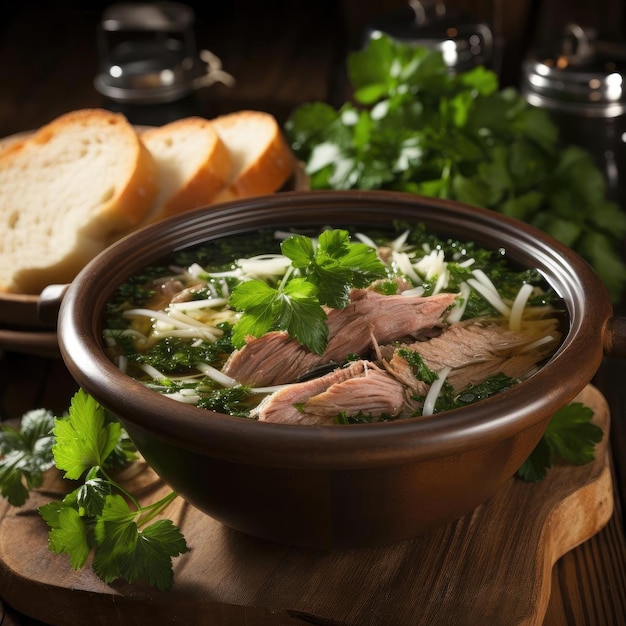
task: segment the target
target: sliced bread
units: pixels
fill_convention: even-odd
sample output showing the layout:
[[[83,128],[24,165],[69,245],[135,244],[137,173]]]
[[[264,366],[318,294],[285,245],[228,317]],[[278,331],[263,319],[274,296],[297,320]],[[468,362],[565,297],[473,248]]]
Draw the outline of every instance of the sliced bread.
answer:
[[[224,201],[271,193],[279,190],[292,175],[294,170],[295,160],[276,120],[273,116],[265,112],[244,110],[220,116],[213,119],[212,124],[231,154],[232,166],[226,185],[216,197],[215,201]]]
[[[0,153],[0,291],[28,294],[37,294],[48,284],[71,281],[83,266],[110,243],[142,222],[153,203],[157,191],[156,168],[152,157],[125,116],[100,109],[84,109],[60,116],[24,140],[11,145]]]
[[[209,121],[200,117],[187,117],[141,133],[141,139],[153,156],[159,172],[159,190],[152,210],[151,210],[146,222],[153,222],[187,210],[210,204],[226,184],[232,167],[231,154]]]

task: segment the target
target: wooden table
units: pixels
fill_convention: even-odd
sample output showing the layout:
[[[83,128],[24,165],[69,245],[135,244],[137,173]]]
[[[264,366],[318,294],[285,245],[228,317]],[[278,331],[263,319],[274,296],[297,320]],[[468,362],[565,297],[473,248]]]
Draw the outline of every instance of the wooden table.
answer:
[[[66,8],[73,3],[52,2],[14,8],[0,24],[0,137],[32,129],[67,111],[84,107],[101,106],[124,112],[134,124],[160,124],[192,113],[209,117],[244,108],[267,110],[283,122],[296,105],[308,100],[324,100],[336,105],[344,96],[343,61],[346,49],[345,20],[333,2],[295,3],[280,3],[255,8],[255,3],[234,2],[232,8],[198,10],[199,45],[210,49],[222,59],[225,69],[234,75],[238,83],[232,88],[216,85],[173,104],[147,107],[120,105],[106,100],[93,89],[93,79],[98,70],[94,33],[102,5],[93,2],[89,10]],[[626,618],[626,548],[623,511],[626,493],[626,363],[608,358],[594,382],[607,399],[611,415],[610,441],[615,509],[607,525],[588,541],[564,555],[552,569],[550,601],[545,614],[545,625],[624,625]],[[0,418],[17,418],[30,408],[44,407],[60,412],[67,407],[75,385],[60,359],[9,351],[0,356]],[[38,623],[6,606],[0,606],[0,622],[3,626]]]

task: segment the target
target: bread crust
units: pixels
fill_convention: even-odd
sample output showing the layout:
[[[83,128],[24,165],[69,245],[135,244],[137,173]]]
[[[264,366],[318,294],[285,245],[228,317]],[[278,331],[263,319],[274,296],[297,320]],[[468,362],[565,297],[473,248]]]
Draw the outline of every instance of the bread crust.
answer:
[[[195,116],[181,119],[157,128],[150,129],[141,134],[142,140],[151,153],[159,171],[159,177],[161,188],[146,223],[150,223],[195,208],[211,204],[226,183],[232,166],[231,155],[208,119]]]
[[[0,292],[36,294],[49,284],[70,282],[87,262],[120,237],[137,228],[194,208],[210,206],[218,202],[272,193],[281,189],[297,170],[295,159],[274,117],[266,112],[243,110],[209,120],[199,117],[184,118],[157,128],[137,131],[124,116],[101,109],[83,109],[64,114],[32,133],[19,137],[0,150],[0,228],[3,232],[0,241]]]
[[[22,140],[12,143],[0,153],[0,224],[3,239],[0,249],[0,291],[35,295],[51,282],[70,282],[82,267],[105,247],[140,224],[153,202],[157,189],[156,167],[151,156],[125,117],[102,109],[83,109],[62,115]],[[117,164],[109,170],[106,166],[109,162]]]
[[[270,114],[260,111],[243,110],[214,118],[212,122],[222,140],[232,153],[243,150],[247,153],[234,158],[234,166],[228,182],[214,200],[218,202],[272,193],[279,190],[293,174],[295,166],[295,159],[275,118]],[[255,134],[261,138],[255,141]]]

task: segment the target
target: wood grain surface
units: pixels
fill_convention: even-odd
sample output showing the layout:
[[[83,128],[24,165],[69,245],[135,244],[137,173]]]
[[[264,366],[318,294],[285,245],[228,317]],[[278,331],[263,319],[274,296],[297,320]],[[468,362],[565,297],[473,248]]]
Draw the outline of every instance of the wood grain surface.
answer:
[[[71,571],[66,557],[47,551],[47,528],[34,509],[62,493],[65,485],[54,473],[24,509],[0,508],[0,587],[7,603],[25,615],[60,626],[82,623],[116,625],[193,623],[198,625],[247,624],[331,624],[354,625],[380,624],[513,626],[543,624],[551,592],[553,565],[562,555],[594,535],[606,524],[613,512],[612,480],[608,460],[608,437],[596,449],[596,459],[591,465],[555,467],[543,482],[531,485],[513,478],[494,498],[466,517],[431,534],[385,548],[323,552],[279,546],[248,537],[226,527],[180,500],[167,512],[185,534],[191,551],[175,560],[175,586],[170,592],[159,592],[140,585],[105,584],[89,569]],[[164,493],[166,488],[146,465],[134,464],[123,478],[123,483],[147,501]],[[609,413],[604,397],[590,385],[579,399],[594,409],[597,423],[608,433]]]

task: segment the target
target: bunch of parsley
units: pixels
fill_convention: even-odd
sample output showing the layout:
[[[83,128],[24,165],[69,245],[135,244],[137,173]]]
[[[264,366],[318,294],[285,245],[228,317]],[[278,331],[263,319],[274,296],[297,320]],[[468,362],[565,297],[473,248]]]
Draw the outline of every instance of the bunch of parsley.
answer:
[[[307,103],[294,110],[284,128],[295,154],[305,163],[313,189],[388,189],[406,191],[433,197],[447,198],[498,211],[536,226],[575,250],[590,263],[605,283],[614,301],[621,296],[626,280],[626,267],[618,249],[626,233],[626,216],[617,205],[607,200],[604,178],[586,150],[560,144],[558,130],[545,111],[531,106],[512,88],[500,90],[496,74],[482,67],[451,76],[440,52],[395,42],[383,36],[348,57],[348,75],[353,93],[353,102],[347,102],[338,110],[325,103]]]

